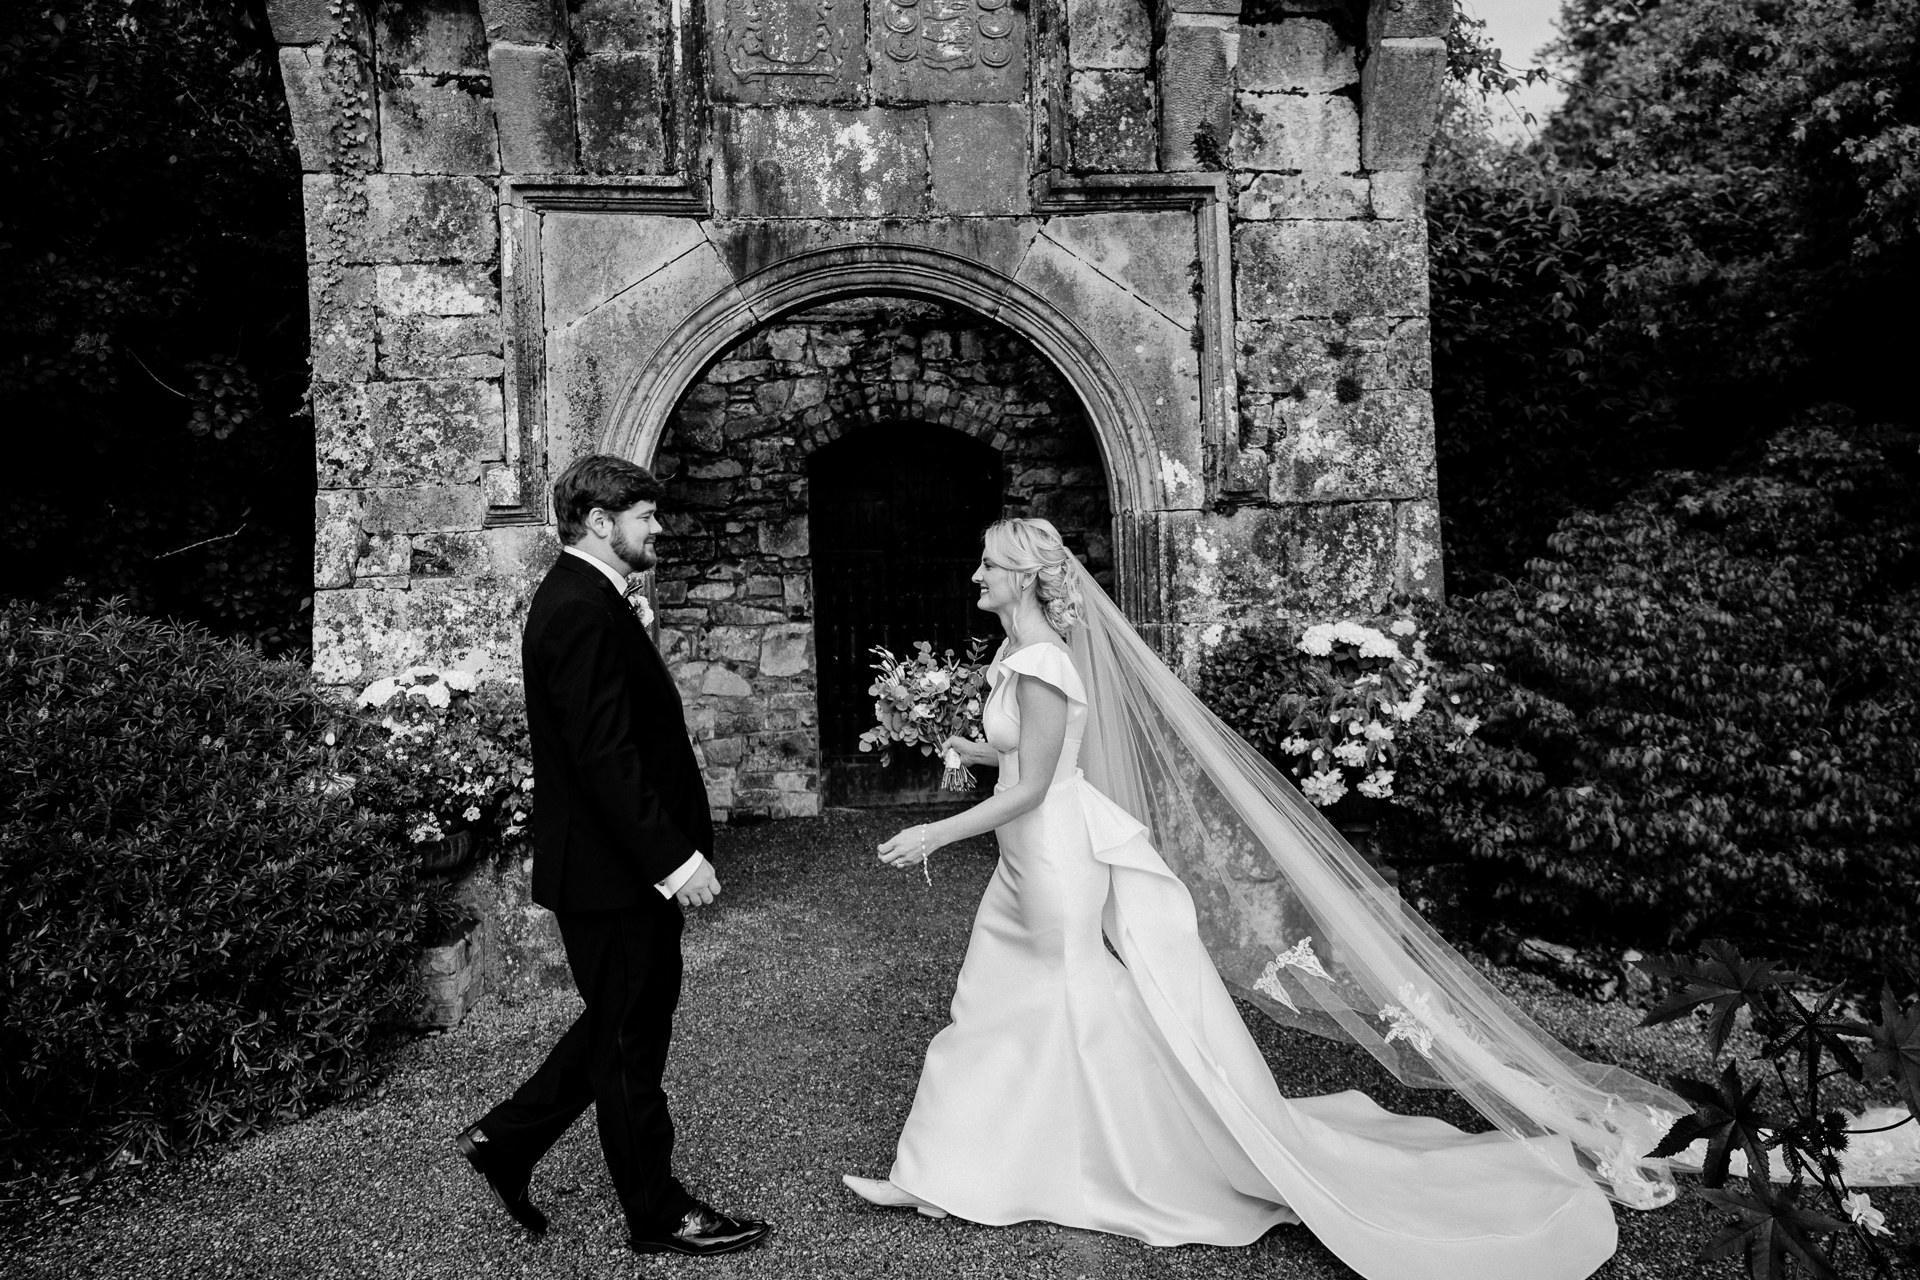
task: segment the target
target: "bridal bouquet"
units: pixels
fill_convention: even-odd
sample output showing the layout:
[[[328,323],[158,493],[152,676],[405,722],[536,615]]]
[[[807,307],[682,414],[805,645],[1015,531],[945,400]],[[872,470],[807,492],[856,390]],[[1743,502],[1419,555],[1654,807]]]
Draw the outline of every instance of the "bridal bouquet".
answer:
[[[929,642],[915,642],[915,653],[902,659],[879,645],[870,650],[881,658],[873,667],[880,674],[868,691],[875,699],[876,726],[860,735],[859,750],[889,752],[895,745],[917,747],[922,755],[931,755],[947,737],[956,735],[976,740],[981,738],[980,717],[986,689],[985,639],[971,640],[963,660],[951,648],[936,657]],[[972,774],[955,750],[944,753],[942,788],[956,791],[971,790],[976,784]]]

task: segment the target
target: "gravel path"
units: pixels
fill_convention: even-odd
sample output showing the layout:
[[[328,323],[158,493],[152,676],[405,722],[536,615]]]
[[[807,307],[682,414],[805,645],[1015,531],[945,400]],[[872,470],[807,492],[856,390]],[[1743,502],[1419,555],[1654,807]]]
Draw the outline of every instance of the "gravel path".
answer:
[[[524,1078],[578,1010],[572,993],[546,992],[509,1005],[490,1000],[453,1032],[416,1041],[400,1053],[379,1093],[152,1176],[121,1178],[68,1218],[0,1236],[0,1271],[25,1278],[399,1277],[469,1280],[479,1277],[781,1277],[862,1280],[881,1277],[1308,1278],[1351,1276],[1302,1227],[1280,1227],[1249,1249],[1154,1249],[1134,1241],[1031,1223],[1001,1229],[866,1207],[838,1183],[842,1171],[884,1175],[927,1042],[941,1025],[976,903],[994,864],[985,839],[937,855],[932,886],[879,866],[871,849],[910,815],[841,814],[728,831],[717,856],[727,888],[721,906],[689,914],[687,977],[668,1082],[679,1130],[682,1176],[692,1190],[722,1208],[771,1219],[776,1230],[765,1247],[722,1259],[640,1258],[629,1254],[590,1118],[578,1123],[536,1172],[533,1195],[553,1219],[548,1236],[534,1241],[508,1223],[452,1148],[451,1135]],[[1285,1091],[1296,1095],[1362,1087],[1391,1109],[1437,1114],[1469,1129],[1486,1127],[1452,1095],[1401,1090],[1364,1052],[1283,1031],[1256,1017],[1255,1029]],[[1714,1227],[1695,1196],[1657,1214],[1621,1213],[1622,1249],[1602,1278],[1735,1277],[1734,1266],[1693,1261]],[[1631,1010],[1586,1006],[1544,985],[1515,979],[1514,991],[1575,1047],[1615,1046],[1624,1064],[1665,1072],[1693,1050],[1682,1033],[1629,1033]],[[1920,1219],[1920,1194],[1874,1195],[1897,1225]]]

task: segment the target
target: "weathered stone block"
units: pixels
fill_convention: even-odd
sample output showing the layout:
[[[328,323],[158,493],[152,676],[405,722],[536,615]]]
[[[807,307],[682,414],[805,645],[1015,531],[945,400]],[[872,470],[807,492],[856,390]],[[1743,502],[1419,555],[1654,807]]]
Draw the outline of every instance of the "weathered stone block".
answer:
[[[1069,135],[1072,164],[1076,170],[1091,172],[1139,172],[1153,169],[1155,146],[1154,102],[1152,86],[1144,73],[1129,71],[1075,71],[1070,78]]]
[[[1343,96],[1239,93],[1230,153],[1235,169],[1350,172],[1360,167],[1360,122],[1352,100]]]
[[[565,0],[479,0],[485,35],[492,41],[504,41],[516,44],[565,45],[568,38],[568,23]]]
[[[812,670],[814,654],[813,645],[813,627],[803,624],[770,627],[764,633],[758,658],[760,673],[766,676],[790,677],[804,674]]]
[[[309,258],[316,262],[409,262],[447,260],[488,261],[497,254],[498,225],[494,184],[471,177],[371,174],[364,179],[365,210],[355,209],[354,189],[333,175],[310,174],[303,180]]]
[[[1371,45],[1387,39],[1444,37],[1450,24],[1455,0],[1371,0],[1368,11],[1368,40]]]
[[[365,539],[361,526],[364,504],[364,497],[357,491],[323,490],[316,495],[315,516],[314,587],[324,589],[351,585],[355,563],[359,560]]]
[[[749,0],[712,0],[706,5],[713,50],[712,92],[717,101],[764,104],[786,103],[853,104],[861,99],[867,68],[865,37],[866,15],[864,5],[826,0],[798,0],[778,8]]]
[[[490,268],[478,263],[382,265],[376,268],[376,304],[382,313],[390,315],[426,315],[449,316],[486,314],[498,310],[498,291]]]
[[[369,534],[394,533],[420,533],[480,530],[486,511],[484,500],[477,485],[423,485],[398,488],[374,488],[366,490],[362,526]]]
[[[380,96],[382,169],[390,173],[479,174],[498,172],[499,165],[491,101],[484,78],[449,78],[439,75],[400,74],[382,77]]]
[[[389,379],[494,379],[503,376],[501,327],[497,313],[473,316],[382,316],[379,323],[379,373]]]
[[[570,32],[581,50],[588,52],[632,52],[657,53],[667,35],[666,24],[667,5],[656,0],[578,0],[571,4]]]
[[[332,12],[329,0],[267,0],[266,6],[269,25],[276,43],[283,45],[306,45],[323,43],[335,37],[339,22]]]
[[[1053,217],[1043,233],[1107,279],[1116,283],[1183,328],[1190,330],[1196,322],[1196,293],[1199,251],[1193,217],[1185,211],[1109,213]]]
[[[364,584],[373,579],[385,579],[389,586],[403,584],[408,573],[411,556],[411,543],[406,534],[381,533],[367,536],[361,545],[361,554],[354,567],[354,579]]]
[[[1138,0],[1067,0],[1070,66],[1082,69],[1120,69],[1145,70],[1150,64],[1152,40],[1151,19],[1147,5]]]
[[[930,108],[927,112],[932,211],[936,214],[959,213],[1021,213],[1027,207],[1029,171],[1027,150],[1029,114],[1024,106],[987,104]]]
[[[1425,391],[1367,391],[1353,404],[1319,391],[1302,398],[1283,398],[1276,403],[1278,437],[1275,441],[1271,496],[1275,502],[1430,497],[1436,489],[1431,399]]]
[[[373,11],[376,47],[383,72],[450,75],[485,73],[487,66],[486,40],[477,0],[408,0],[401,4],[381,4]]]
[[[1424,389],[1431,388],[1430,332],[1427,320],[1414,318],[1357,317],[1344,324],[1328,318],[1239,323],[1239,384],[1242,392],[1313,393],[1337,394],[1359,390]]]
[[[414,579],[464,577],[478,577],[491,569],[491,546],[485,533],[472,531],[452,532],[437,531],[414,534],[408,539],[409,557],[406,565],[397,572],[406,572]]]
[[[314,386],[316,441],[322,487],[387,486],[433,481],[478,481],[481,463],[504,456],[504,418],[498,385],[485,382],[409,381]]]
[[[370,267],[336,267],[316,269],[309,274],[310,355],[313,379],[329,382],[365,381],[373,375],[376,349],[373,306],[374,296],[374,269]]]
[[[1234,232],[1237,310],[1242,318],[1348,315],[1424,315],[1428,307],[1428,280],[1424,221],[1396,222],[1278,222],[1241,224]]]
[[[1443,38],[1383,40],[1372,48],[1362,73],[1362,161],[1368,169],[1410,170],[1423,167],[1437,118],[1440,92],[1446,71],[1446,46]]]
[[[1376,218],[1394,220],[1425,218],[1425,175],[1424,170],[1378,170],[1369,175],[1371,211]]]
[[[1169,531],[1173,611],[1181,623],[1276,621],[1286,619],[1323,619],[1378,610],[1393,593],[1397,529],[1394,503],[1380,502],[1309,503],[1271,508],[1244,507],[1230,515],[1197,513]]]
[[[1228,26],[1183,21],[1176,15],[1159,52],[1159,166],[1166,170],[1213,170],[1225,167],[1226,143],[1233,126],[1233,69],[1238,35]]]
[[[543,261],[547,324],[554,329],[566,325],[706,243],[701,224],[689,219],[630,215],[614,218],[556,212],[543,217]]]
[[[508,174],[566,173],[578,170],[572,83],[564,53],[558,49],[527,45],[496,43],[490,49],[490,66],[501,167]]]
[[[1024,9],[1005,0],[872,0],[868,51],[876,102],[1015,102],[1026,97],[1026,23]]]
[[[1296,174],[1263,173],[1256,176],[1235,197],[1235,215],[1242,220],[1274,220],[1297,219],[1334,220],[1366,217],[1372,209],[1368,179],[1347,174],[1327,172],[1309,172]]]
[[[1355,52],[1329,23],[1315,19],[1297,18],[1241,27],[1236,80],[1242,91],[1329,93],[1351,86],[1360,79]]]
[[[707,668],[701,679],[700,692],[705,697],[750,697],[753,693],[752,685],[743,677],[722,664],[716,663]]]
[[[768,110],[734,110],[715,113],[717,165],[716,204],[726,217],[855,217],[906,216],[925,212],[927,179],[926,122],[923,110],[873,109],[859,112],[799,106]]]
[[[492,508],[518,508],[524,503],[524,494],[520,469],[504,462],[489,462],[483,465],[481,485],[487,504]]]
[[[290,123],[304,172],[318,172],[341,168],[355,160],[370,164],[378,158],[377,132],[369,125],[351,129],[338,118],[333,79],[338,75],[356,84],[371,97],[372,77],[366,60],[350,47],[338,44],[330,49],[315,47],[282,47],[278,54],[286,92]]]
[[[661,100],[656,81],[656,56],[652,53],[599,53],[582,58],[574,67],[581,164],[590,173],[660,173],[666,164]]]

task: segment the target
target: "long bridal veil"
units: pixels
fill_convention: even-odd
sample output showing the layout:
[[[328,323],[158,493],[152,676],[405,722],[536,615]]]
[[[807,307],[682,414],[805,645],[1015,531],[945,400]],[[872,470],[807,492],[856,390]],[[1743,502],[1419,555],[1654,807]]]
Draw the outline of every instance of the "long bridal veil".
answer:
[[[1388,886],[1288,780],[1205,707],[1143,641],[1083,567],[1070,568],[1083,598],[1083,620],[1069,638],[1090,702],[1081,762],[1088,780],[1146,826],[1161,855],[1191,893],[1204,945],[1227,984],[1281,1024],[1362,1045],[1407,1085],[1453,1088],[1499,1129],[1519,1137],[1559,1134],[1570,1140],[1589,1174],[1617,1201],[1642,1210],[1667,1203],[1675,1192],[1664,1162],[1644,1159],[1687,1106],[1678,1097],[1619,1068],[1586,1062],[1566,1049],[1486,981]]]

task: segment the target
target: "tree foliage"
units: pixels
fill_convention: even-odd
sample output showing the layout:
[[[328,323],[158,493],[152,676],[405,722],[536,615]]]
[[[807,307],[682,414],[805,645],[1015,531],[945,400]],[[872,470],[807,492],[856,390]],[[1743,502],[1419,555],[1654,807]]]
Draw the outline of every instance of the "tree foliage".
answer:
[[[1811,405],[1843,402],[1868,421],[1912,421],[1907,369],[1920,335],[1907,299],[1920,284],[1920,246],[1912,234],[1919,193],[1920,0],[1784,4],[1769,0],[1567,0],[1555,60],[1572,87],[1538,147],[1500,147],[1475,138],[1471,111],[1453,110],[1439,143],[1429,202],[1436,408],[1442,504],[1453,587],[1478,591],[1520,571],[1566,508],[1602,509],[1658,470],[1756,459],[1762,442]],[[1484,50],[1452,63],[1464,83],[1488,90]]]
[[[305,388],[305,291],[298,178],[272,44],[258,10],[235,0],[28,0],[0,8],[0,166],[13,196],[0,217],[0,410],[12,425],[14,478],[0,511],[10,555],[0,587],[24,595],[75,576],[99,592],[122,592],[146,610],[183,614],[275,647],[302,647],[311,540],[311,425],[298,414]]]

